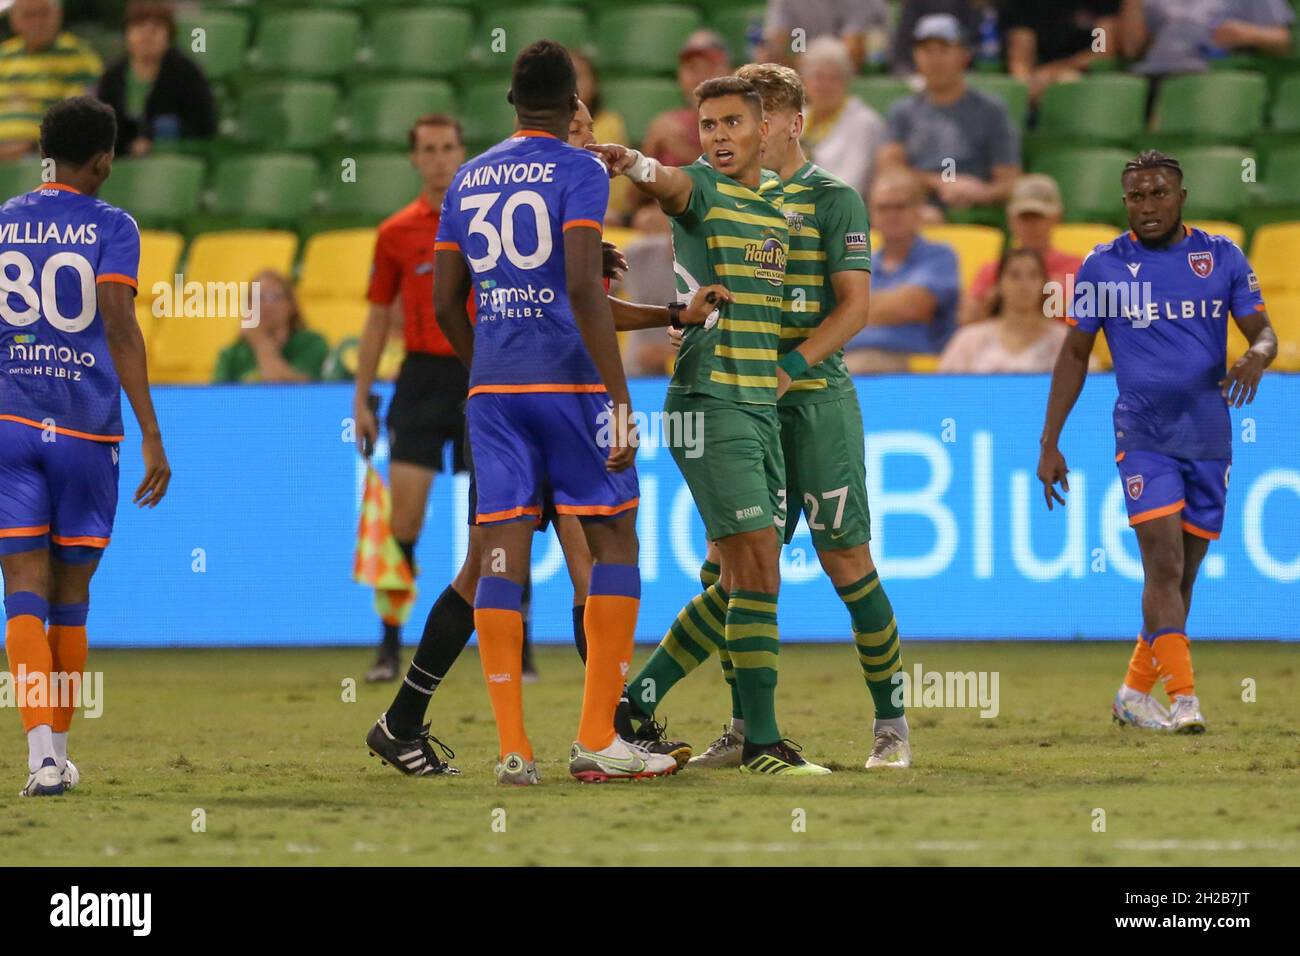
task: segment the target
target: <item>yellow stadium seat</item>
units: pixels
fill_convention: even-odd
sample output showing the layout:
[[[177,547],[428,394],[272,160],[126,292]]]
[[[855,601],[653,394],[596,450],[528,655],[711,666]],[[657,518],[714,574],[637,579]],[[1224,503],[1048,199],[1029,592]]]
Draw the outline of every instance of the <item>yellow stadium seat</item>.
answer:
[[[926,240],[949,244],[954,250],[958,259],[961,284],[963,289],[968,288],[979,269],[988,262],[997,262],[1001,257],[1005,238],[1001,231],[990,226],[967,224],[948,224],[924,227],[922,233]]]
[[[1052,230],[1051,241],[1052,248],[1082,258],[1091,253],[1096,246],[1113,240],[1119,233],[1114,226],[1090,223],[1070,223],[1056,225]]]
[[[152,313],[151,303],[137,297],[135,305],[135,315],[143,336],[147,354],[156,326],[156,321]]]
[[[153,302],[155,285],[160,282],[172,285],[177,272],[184,243],[183,237],[178,233],[154,230],[140,230],[141,247],[138,280],[137,302]]]
[[[344,297],[299,297],[299,307],[307,328],[324,336],[333,347],[349,337],[360,336],[364,326],[369,305],[362,296]]]
[[[299,298],[365,298],[373,257],[376,234],[375,229],[349,229],[322,232],[312,236],[306,243],[297,290]]]
[[[1212,235],[1224,235],[1240,247],[1245,243],[1245,230],[1239,225],[1232,222],[1220,220],[1200,220],[1198,221],[1189,221],[1188,225],[1194,228],[1198,228]]]
[[[160,307],[162,313],[155,323],[149,357],[151,377],[160,382],[198,383],[211,381],[219,353],[238,339],[243,319],[240,313],[248,307],[251,291],[247,285],[258,272],[269,269],[288,275],[291,271],[298,239],[290,232],[253,230],[202,234],[193,239],[182,276],[183,284],[178,301],[174,289],[168,293],[171,301]]]
[[[1271,369],[1292,372],[1300,371],[1300,292],[1290,291],[1267,296],[1265,302],[1270,320],[1277,334],[1279,341],[1278,356]],[[1247,341],[1238,328],[1235,321],[1230,320],[1228,328],[1228,359],[1229,365],[1239,359],[1248,347]]]
[[[913,353],[907,355],[907,372],[919,374],[933,374],[938,372],[940,356],[936,354]]]
[[[621,227],[606,227],[603,231],[603,239],[614,244],[621,250],[625,251],[629,246],[640,238],[641,234],[638,230]]]
[[[1259,278],[1267,300],[1271,293],[1282,291],[1300,291],[1300,269],[1295,268],[1300,259],[1300,222],[1263,225],[1254,234],[1249,260]]]

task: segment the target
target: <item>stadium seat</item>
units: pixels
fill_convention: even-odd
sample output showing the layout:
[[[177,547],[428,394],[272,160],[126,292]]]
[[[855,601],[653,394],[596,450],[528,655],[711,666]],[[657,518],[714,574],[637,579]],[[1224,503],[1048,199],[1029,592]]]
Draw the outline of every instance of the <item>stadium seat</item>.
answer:
[[[299,291],[299,305],[307,327],[325,337],[333,347],[345,339],[360,335],[363,330],[369,306],[364,297],[308,297]]]
[[[1284,77],[1280,82],[1270,112],[1269,128],[1275,131],[1300,135],[1300,72]]]
[[[286,275],[290,274],[297,245],[296,235],[287,232],[242,231],[200,235],[192,241],[183,274],[186,284],[197,283],[206,291],[213,290],[214,313],[198,317],[187,317],[180,313],[161,317],[155,323],[149,357],[151,377],[161,382],[196,383],[210,382],[220,350],[235,342],[240,332],[241,319],[232,297],[220,291],[226,284],[250,282],[262,269],[273,269]],[[237,314],[214,314],[220,311]]]
[[[1269,205],[1300,205],[1300,175],[1296,175],[1300,167],[1300,139],[1296,143],[1274,147],[1261,157],[1258,202]],[[1300,88],[1295,93],[1300,98]]]
[[[640,143],[644,137],[647,127],[654,117],[666,110],[678,108],[682,105],[682,93],[676,81],[665,78],[646,77],[640,78],[629,77],[625,78],[615,78],[602,82],[601,91],[603,103],[621,115],[627,127],[629,138],[632,143]]]
[[[477,33],[479,44],[475,57],[478,62],[512,62],[515,56],[530,44],[540,39],[554,40],[568,47],[580,47],[587,42],[590,33],[586,12],[575,6],[533,4],[492,11],[490,17],[484,18]],[[504,41],[505,50],[487,49],[499,35]]]
[[[368,285],[376,237],[375,229],[352,229],[322,232],[312,236],[306,243],[297,289],[300,295],[316,298],[343,298],[364,299]]]
[[[851,93],[857,96],[874,109],[883,117],[887,117],[890,108],[895,101],[910,95],[914,92],[906,81],[890,77],[856,77],[851,82]]]
[[[375,225],[412,201],[421,189],[421,182],[406,153],[378,153],[355,156],[355,178],[344,179],[342,167],[328,166],[322,174],[325,197],[324,207],[313,228],[345,225]]]
[[[1125,145],[1144,129],[1147,81],[1142,77],[1123,75],[1109,75],[1076,82],[1061,82],[1050,85],[1042,96],[1034,139],[1054,143],[1075,143],[1091,145]]]
[[[204,231],[204,227],[220,225],[223,218],[235,224],[253,228],[271,225],[295,225],[312,207],[317,177],[317,166],[312,158],[295,154],[263,154],[224,160],[217,167],[209,210],[210,218],[190,227],[192,232]]]
[[[765,19],[765,7],[761,4],[750,3],[742,6],[723,6],[708,13],[710,26],[723,36],[727,43],[733,65],[749,62],[754,59],[751,38],[755,32],[760,40]]]
[[[42,168],[40,159],[32,158],[0,163],[0,202],[5,201],[19,194],[30,191],[38,186],[42,180]]]
[[[1177,155],[1183,171],[1183,184],[1188,193],[1184,214],[1187,219],[1208,219],[1235,220],[1251,200],[1250,185],[1243,180],[1247,170],[1246,160],[1255,161],[1254,154],[1239,147],[1229,146],[1188,148]]]
[[[173,284],[180,262],[184,241],[180,233],[145,229],[140,232],[141,249],[138,273],[138,284],[137,301],[147,303],[152,301],[156,284],[160,283]]]
[[[327,77],[340,75],[352,69],[361,28],[360,16],[343,10],[317,9],[295,9],[269,12],[262,16],[257,31],[257,44],[250,53],[249,63],[255,72],[306,77]]]
[[[1265,302],[1270,320],[1279,339],[1278,357],[1270,368],[1274,371],[1300,372],[1300,292],[1288,291],[1265,296]],[[1235,321],[1229,320],[1228,325],[1228,362],[1233,362],[1242,355],[1248,346],[1245,336],[1240,332]]]
[[[1198,228],[1212,235],[1222,235],[1228,238],[1244,250],[1245,231],[1238,223],[1221,220],[1187,220],[1187,224],[1194,228]]]
[[[1051,237],[1052,247],[1069,254],[1083,258],[1093,251],[1096,246],[1113,240],[1121,232],[1116,226],[1097,223],[1063,223],[1054,227]]]
[[[250,19],[236,12],[217,9],[206,9],[186,12],[176,18],[177,43],[202,70],[210,81],[221,81],[238,73],[243,65],[250,33]],[[193,48],[201,36],[203,45],[202,51]],[[204,32],[198,35],[194,32],[200,29]]]
[[[1032,171],[1050,174],[1060,187],[1067,221],[1073,222],[1122,224],[1126,221],[1122,201],[1121,177],[1124,166],[1131,156],[1126,151],[1103,148],[1059,149],[1035,156]]]
[[[401,8],[378,13],[373,22],[367,62],[368,68],[379,72],[414,75],[449,76],[460,70],[464,64],[473,39],[473,17],[467,10],[443,8]]]
[[[351,90],[343,109],[344,123],[344,141],[349,144],[359,144],[371,148],[409,148],[408,135],[414,119],[431,112],[456,114],[454,91],[448,83],[436,80],[399,79],[366,81]]]
[[[498,76],[490,79],[478,81],[465,90],[462,97],[460,114],[467,143],[473,146],[472,153],[502,140],[515,128],[515,110],[505,98],[510,85],[508,76]]]
[[[1283,291],[1300,292],[1300,269],[1296,268],[1300,260],[1300,221],[1262,226],[1254,233],[1249,259],[1259,278],[1266,297],[1275,292]]]
[[[330,140],[338,108],[338,92],[332,84],[316,81],[287,80],[270,82],[246,88],[240,96],[234,138],[238,142],[264,149],[314,150]]]
[[[679,47],[689,34],[701,26],[701,17],[694,8],[680,5],[637,5],[631,8],[606,10],[600,13],[595,33],[600,38],[599,63],[606,75],[652,73],[670,76],[675,72]]]
[[[1028,88],[1021,80],[1004,74],[992,73],[971,73],[966,77],[970,87],[1000,99],[1006,107],[1013,123],[1023,130],[1027,123],[1029,99]]]
[[[1267,98],[1267,83],[1262,75],[1254,73],[1213,71],[1205,74],[1174,76],[1163,81],[1159,91],[1150,139],[1157,148],[1173,148],[1186,143],[1216,144],[1229,143],[1248,144],[1263,124],[1264,109]]]
[[[197,210],[205,172],[205,163],[197,157],[177,155],[159,155],[136,159],[126,159],[116,162],[109,177],[98,193],[105,201],[128,210],[142,227],[158,226],[179,227]]]
[[[984,225],[949,225],[924,226],[922,233],[927,240],[946,244],[952,247],[958,258],[961,285],[963,289],[969,288],[974,276],[985,263],[998,260],[1002,255],[1004,236],[1000,230]]]

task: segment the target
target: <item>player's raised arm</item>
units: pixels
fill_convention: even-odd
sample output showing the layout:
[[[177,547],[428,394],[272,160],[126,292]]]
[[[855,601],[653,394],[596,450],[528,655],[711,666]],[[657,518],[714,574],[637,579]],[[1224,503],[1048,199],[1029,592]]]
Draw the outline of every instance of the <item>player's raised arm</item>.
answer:
[[[600,156],[612,175],[625,175],[634,182],[640,191],[656,200],[665,213],[672,216],[682,213],[688,206],[693,188],[693,180],[679,168],[664,165],[654,158],[643,155],[640,151],[617,144],[592,144],[585,147]]]
[[[171,471],[163,446],[161,433],[149,389],[144,339],[137,322],[134,307],[134,287],[118,281],[104,281],[97,284],[98,306],[103,319],[107,344],[123,390],[128,398],[142,433],[142,453],[145,474],[133,496],[133,501],[142,507],[154,507],[163,499],[169,483]]]
[[[467,302],[471,287],[471,275],[459,248],[450,243],[438,242],[435,256],[433,301],[435,317],[444,334],[465,366],[470,367],[473,355],[473,329],[469,318]],[[599,267],[596,275],[599,282]]]
[[[724,286],[715,284],[702,287],[696,291],[689,304],[664,306],[634,303],[610,296],[609,300],[616,331],[633,331],[651,328],[671,327],[676,329],[692,325],[705,325],[711,317],[716,316],[722,307],[734,300]],[[675,323],[673,312],[677,313]]]
[[[1059,438],[1069,414],[1076,402],[1085,381],[1096,334],[1073,326],[1069,331],[1059,353],[1053,372],[1044,428],[1040,442],[1040,456],[1037,475],[1044,487],[1044,495],[1049,511],[1053,506],[1053,499],[1062,504],[1064,500],[1054,487],[1059,482],[1063,491],[1068,492],[1068,470],[1064,457],[1058,447]]]

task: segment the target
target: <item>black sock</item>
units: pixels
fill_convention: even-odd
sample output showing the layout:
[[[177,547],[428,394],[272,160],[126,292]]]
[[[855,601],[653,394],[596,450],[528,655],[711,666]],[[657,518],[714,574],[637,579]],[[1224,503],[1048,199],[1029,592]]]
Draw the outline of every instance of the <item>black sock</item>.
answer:
[[[474,609],[449,585],[441,594],[429,613],[421,640],[409,669],[388,711],[389,730],[404,740],[413,737],[421,729],[430,698],[466,645],[474,630]]]
[[[572,608],[573,635],[576,647],[580,657],[585,665],[587,658],[587,645],[584,621],[585,605],[577,605]]]

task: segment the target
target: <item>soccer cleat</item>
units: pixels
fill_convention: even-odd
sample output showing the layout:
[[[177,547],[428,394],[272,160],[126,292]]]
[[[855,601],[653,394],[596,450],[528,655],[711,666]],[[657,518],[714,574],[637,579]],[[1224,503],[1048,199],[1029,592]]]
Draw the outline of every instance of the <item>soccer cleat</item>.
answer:
[[[62,775],[58,769],[55,760],[48,756],[37,771],[30,774],[26,786],[19,793],[19,797],[38,797],[62,795],[65,791],[65,786]]]
[[[1122,686],[1112,703],[1112,712],[1114,723],[1152,730],[1171,730],[1171,723],[1168,711],[1149,694],[1144,694]]]
[[[62,773],[62,779],[65,790],[70,790],[74,788],[78,785],[80,778],[78,769],[70,759],[66,759],[65,767]]]
[[[365,678],[365,683],[379,683],[390,682],[397,679],[400,661],[396,656],[381,653],[375,662],[367,672]]]
[[[1204,733],[1206,729],[1206,721],[1199,708],[1199,699],[1194,695],[1180,695],[1175,698],[1171,712],[1170,718],[1172,730],[1177,733],[1190,734],[1197,734]]]
[[[372,756],[379,756],[383,764],[392,766],[404,775],[417,776],[446,774],[457,775],[461,772],[440,758],[431,745],[436,742],[448,759],[454,759],[455,753],[439,740],[429,734],[430,725],[426,725],[416,737],[408,739],[398,738],[388,729],[386,713],[381,715],[366,736],[366,743]]]
[[[654,753],[636,744],[615,736],[611,744],[599,751],[590,751],[575,740],[571,748],[569,769],[571,774],[580,781],[586,783],[641,779],[670,775],[678,770],[678,762],[671,755]]]
[[[742,773],[796,776],[817,776],[831,774],[831,769],[811,763],[799,755],[800,746],[786,738],[767,745],[746,744],[739,769]]]
[[[634,714],[629,710],[628,714],[632,730],[632,736],[624,738],[626,742],[656,755],[664,755],[672,757],[680,770],[691,758],[693,751],[688,743],[681,741],[671,741],[666,738],[666,723],[660,724],[651,717]]]
[[[527,786],[541,783],[540,776],[533,761],[525,760],[519,753],[510,753],[504,757],[495,769],[496,781],[498,785],[517,786]]]
[[[912,755],[908,739],[903,737],[892,727],[886,726],[877,731],[874,736],[872,752],[865,765],[866,769],[885,768],[906,768],[911,766]]]
[[[691,758],[688,766],[706,768],[723,768],[740,767],[744,743],[744,736],[730,726],[725,726],[722,735],[710,744],[704,752]]]

